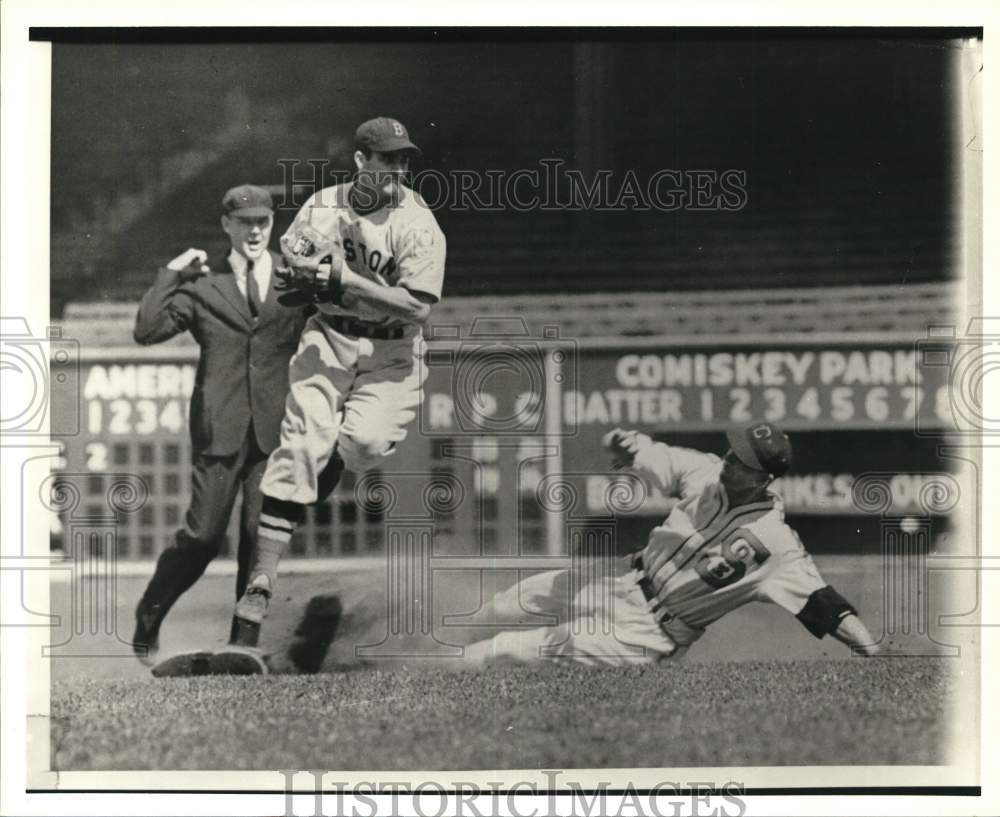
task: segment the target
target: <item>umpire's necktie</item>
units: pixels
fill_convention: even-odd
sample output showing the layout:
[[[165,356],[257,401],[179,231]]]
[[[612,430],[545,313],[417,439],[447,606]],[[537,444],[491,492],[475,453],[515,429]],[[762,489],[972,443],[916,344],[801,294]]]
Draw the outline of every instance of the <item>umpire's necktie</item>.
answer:
[[[254,262],[248,259],[246,270],[246,285],[248,306],[252,317],[256,318],[259,313],[261,304],[259,290],[256,278],[254,274]]]

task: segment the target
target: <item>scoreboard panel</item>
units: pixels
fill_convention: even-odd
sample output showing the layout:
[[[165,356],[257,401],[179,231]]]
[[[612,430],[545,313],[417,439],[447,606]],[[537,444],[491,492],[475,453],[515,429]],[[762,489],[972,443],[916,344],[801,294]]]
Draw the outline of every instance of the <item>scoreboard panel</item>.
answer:
[[[852,480],[865,470],[899,471],[894,487],[900,512],[908,512],[926,483],[948,469],[932,443],[916,444],[923,434],[946,433],[952,423],[947,366],[929,364],[914,344],[843,341],[832,343],[777,341],[770,344],[708,341],[686,346],[617,340],[606,346],[496,338],[471,344],[431,344],[424,400],[416,422],[381,476],[390,483],[409,484],[418,476],[461,483],[462,497],[456,505],[434,510],[440,546],[451,552],[521,552],[553,548],[547,496],[558,490],[575,492],[576,507],[559,506],[561,517],[598,514],[611,477],[600,441],[616,425],[639,428],[666,441],[722,453],[725,427],[764,418],[786,427],[797,444],[796,466],[780,485],[791,515],[855,515],[862,512],[851,502]],[[65,480],[74,480],[86,503],[100,502],[107,474],[129,472],[145,481],[150,500],[120,525],[119,556],[149,559],[161,550],[182,522],[190,485],[188,406],[193,388],[197,349],[179,346],[146,357],[141,350],[85,350],[80,363],[78,405],[69,405],[70,392],[53,393],[53,415],[77,413],[79,432],[62,437]],[[291,546],[292,555],[319,556],[380,551],[385,514],[354,495],[358,479],[349,475],[328,503],[313,510]],[[667,507],[652,496],[647,504],[625,514],[661,515]],[[235,521],[222,551],[233,553]]]
[[[952,420],[946,367],[927,365],[912,344],[908,347],[855,344],[809,346],[776,344],[765,348],[731,349],[705,348],[638,351],[616,350],[586,352],[586,364],[579,367],[580,389],[565,394],[567,423],[599,426],[625,424],[688,431],[713,429],[762,419],[779,424],[786,429],[876,429],[944,426]]]

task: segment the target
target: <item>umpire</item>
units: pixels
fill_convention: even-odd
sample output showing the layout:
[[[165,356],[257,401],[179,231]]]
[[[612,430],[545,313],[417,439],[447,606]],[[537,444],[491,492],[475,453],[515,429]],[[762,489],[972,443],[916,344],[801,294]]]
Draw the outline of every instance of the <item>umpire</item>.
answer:
[[[276,270],[282,257],[267,249],[274,221],[271,195],[261,187],[244,185],[228,190],[222,201],[222,227],[231,242],[228,251],[210,260],[204,251],[190,248],[158,271],[155,281],[141,301],[133,334],[139,344],[157,344],[188,330],[201,348],[189,415],[192,450],[192,496],[182,529],[178,530],[173,543],[164,550],[137,609],[133,649],[142,662],[150,664],[158,649],[160,624],[175,601],[195,583],[218,552],[240,487],[243,491],[238,553],[236,599],[242,596],[261,505],[260,483],[269,454],[279,443],[279,428],[289,387],[288,367],[311,307],[288,308],[278,303]]]

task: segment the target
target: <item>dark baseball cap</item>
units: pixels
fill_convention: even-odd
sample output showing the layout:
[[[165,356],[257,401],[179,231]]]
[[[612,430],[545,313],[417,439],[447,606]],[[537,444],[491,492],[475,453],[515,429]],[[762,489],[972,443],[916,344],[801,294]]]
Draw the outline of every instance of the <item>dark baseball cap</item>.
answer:
[[[417,154],[421,153],[420,149],[410,141],[407,129],[398,120],[388,117],[379,117],[367,121],[358,126],[355,135],[355,149],[375,151],[387,153],[407,150]]]
[[[746,466],[769,474],[775,478],[782,476],[790,469],[792,458],[792,447],[788,436],[776,426],[767,422],[759,422],[727,431],[726,435],[731,448],[736,457]]]
[[[226,192],[222,201],[223,210],[225,214],[249,217],[260,217],[273,214],[273,205],[270,193],[264,188],[249,184],[245,184],[233,188]]]

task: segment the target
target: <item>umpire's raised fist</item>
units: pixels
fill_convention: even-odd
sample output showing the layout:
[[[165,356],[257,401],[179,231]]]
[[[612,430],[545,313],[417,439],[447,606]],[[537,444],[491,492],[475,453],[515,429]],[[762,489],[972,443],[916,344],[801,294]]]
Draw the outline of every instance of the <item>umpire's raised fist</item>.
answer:
[[[176,257],[167,264],[167,268],[175,271],[179,271],[183,273],[185,278],[193,278],[209,272],[209,268],[206,264],[207,258],[207,253],[201,249],[190,248]]]
[[[611,453],[613,466],[617,468],[631,466],[639,449],[638,434],[635,430],[626,430],[619,427],[607,433],[602,440],[603,446]]]

